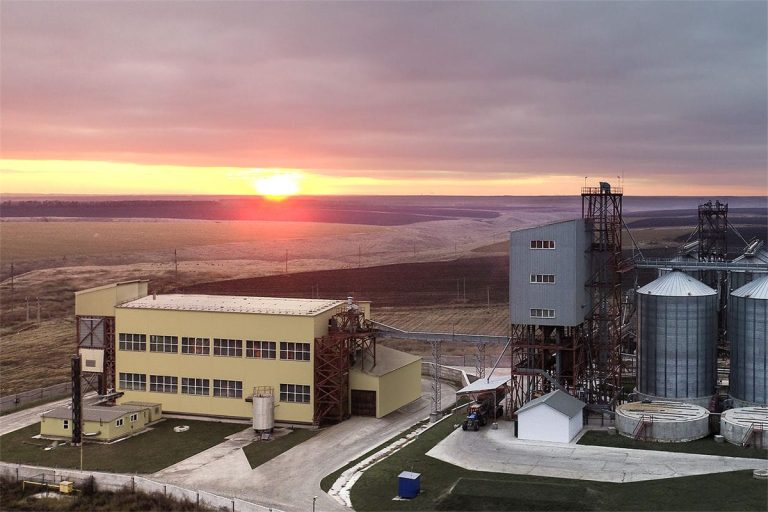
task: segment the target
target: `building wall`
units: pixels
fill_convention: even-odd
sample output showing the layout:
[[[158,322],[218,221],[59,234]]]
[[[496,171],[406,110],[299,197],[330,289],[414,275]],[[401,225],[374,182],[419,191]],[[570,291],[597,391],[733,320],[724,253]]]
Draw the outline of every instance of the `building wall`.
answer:
[[[85,438],[103,441],[115,439],[131,435],[145,428],[150,421],[151,415],[149,409],[142,410],[144,411],[131,412],[127,412],[119,418],[122,419],[122,425],[117,427],[118,419],[107,421],[83,421],[83,433]],[[68,428],[64,428],[64,420],[59,418],[41,417],[41,435],[45,437],[62,438],[71,438],[73,425],[72,420],[68,420]],[[133,413],[137,415],[136,420],[131,422],[130,418]],[[91,437],[84,434],[94,433],[100,433]]]
[[[312,423],[314,410],[314,338],[326,334],[328,321],[334,309],[314,317],[218,312],[180,311],[116,308],[117,339],[120,333],[145,334],[147,350],[143,352],[116,350],[117,379],[122,372],[146,374],[146,391],[120,390],[126,393],[121,401],[160,402],[167,413],[177,412],[245,418],[252,417],[251,404],[243,399],[257,386],[270,386],[274,388],[276,399],[275,420],[285,422]],[[310,343],[310,361],[281,360],[278,354],[281,341]],[[246,340],[276,341],[276,359],[262,359],[246,358]],[[280,384],[296,384],[310,386],[310,403],[280,402]],[[213,338],[243,339],[243,355],[239,357],[214,356]],[[213,379],[242,381],[243,398],[213,397]],[[181,337],[210,338],[210,355],[181,354]],[[179,353],[149,352],[151,335],[178,336]],[[209,379],[209,396],[180,394],[182,377]],[[150,392],[150,375],[173,376],[178,378],[176,393]]]
[[[417,360],[403,367],[386,374],[380,378],[380,391],[377,395],[377,417],[382,417],[420,398],[421,394],[421,360]]]
[[[588,276],[589,261],[588,257],[589,239],[583,219],[563,222],[510,232],[510,318],[512,324],[524,324],[558,326],[574,326],[582,323],[589,311],[589,293],[585,286]],[[555,283],[530,283],[530,274],[555,274]],[[531,249],[530,244],[531,240],[542,240],[555,241],[555,249]],[[534,309],[555,309],[555,318],[533,318],[530,311]]]
[[[350,370],[349,376],[350,402],[350,411],[351,409],[351,390],[372,391],[376,392],[376,416],[377,418],[381,417],[380,411],[381,389],[380,390],[381,381],[380,377],[367,373],[363,373],[357,368]]]
[[[118,304],[131,300],[146,296],[148,293],[148,283],[145,281],[135,281],[137,282],[121,283],[99,287],[81,291],[75,293],[75,315],[80,316],[115,316],[114,307]]]
[[[545,404],[541,404],[524,411],[518,415],[518,439],[560,442],[569,442],[571,438],[569,418],[565,415]]]
[[[582,429],[584,424],[583,421],[583,410],[570,419],[569,422],[569,436],[568,441],[572,440]]]

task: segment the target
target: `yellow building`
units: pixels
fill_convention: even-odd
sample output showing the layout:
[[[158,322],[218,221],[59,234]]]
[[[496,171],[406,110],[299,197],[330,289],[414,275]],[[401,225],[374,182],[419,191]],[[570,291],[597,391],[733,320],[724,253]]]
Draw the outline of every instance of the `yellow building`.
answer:
[[[346,394],[342,415],[347,411],[380,417],[418,398],[421,392],[420,359],[391,349],[366,350],[346,341],[347,351],[338,352],[339,374],[328,377],[327,356],[329,330],[336,333],[336,339],[343,340],[356,336],[353,329],[339,333],[339,315],[360,311],[366,319],[370,317],[370,304],[333,300],[178,294],[148,295],[145,281],[105,286],[75,293],[83,371],[98,371],[109,366],[110,350],[114,353],[114,377],[116,390],[125,393],[120,402],[160,402],[165,412],[236,418],[252,418],[252,406],[249,400],[255,388],[272,388],[275,399],[274,419],[278,422],[304,424],[319,423],[318,403],[327,404],[329,380],[339,383],[331,392]],[[370,402],[372,395],[355,391],[375,392],[375,410],[357,403],[356,398]],[[100,352],[99,344],[82,341],[104,338],[104,353]],[[355,358],[362,361],[366,356],[366,365],[349,366]],[[114,331],[101,332],[95,327],[103,324]],[[323,359],[316,354],[316,350],[325,350]],[[370,356],[376,353],[375,366]]]
[[[82,430],[84,439],[91,439],[101,441],[110,441],[132,435],[141,432],[150,424],[160,419],[162,414],[161,404],[156,403],[126,403],[122,405],[109,407],[101,406],[82,406]],[[72,419],[72,409],[68,407],[59,407],[41,414],[41,436],[45,438],[58,439],[71,439],[73,426]]]

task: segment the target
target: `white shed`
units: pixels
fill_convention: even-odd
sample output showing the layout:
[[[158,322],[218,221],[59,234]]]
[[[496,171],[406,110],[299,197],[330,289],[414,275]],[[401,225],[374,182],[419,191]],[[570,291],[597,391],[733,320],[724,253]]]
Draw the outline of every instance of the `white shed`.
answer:
[[[526,404],[517,411],[518,421],[518,439],[560,442],[569,442],[581,431],[583,424],[583,409],[586,404],[561,390],[555,390]]]

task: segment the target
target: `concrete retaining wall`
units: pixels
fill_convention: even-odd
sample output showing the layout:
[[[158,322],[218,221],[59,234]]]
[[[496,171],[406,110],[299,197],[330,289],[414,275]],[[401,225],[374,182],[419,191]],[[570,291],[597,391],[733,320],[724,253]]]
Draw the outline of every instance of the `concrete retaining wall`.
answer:
[[[466,386],[477,378],[469,375],[464,371],[442,365],[440,365],[440,380],[456,385],[460,389]],[[422,368],[421,370],[422,376],[429,377],[433,377],[434,365],[432,362],[422,361]]]
[[[704,417],[689,421],[655,422],[647,426],[643,437],[650,441],[663,442],[683,442],[690,441],[706,437],[709,433],[709,422],[708,415]],[[636,418],[626,416],[617,411],[615,420],[617,431],[622,435],[626,437],[632,437],[635,430],[640,420]]]
[[[116,491],[122,489],[127,489],[148,493],[161,493],[180,501],[185,500],[207,506],[216,509],[223,509],[235,512],[281,512],[276,509],[269,508],[236,498],[229,498],[204,491],[186,489],[175,485],[158,482],[144,477],[120,474],[71,470],[63,470],[32,466],[4,463],[0,462],[0,475],[18,481],[26,479],[37,479],[44,478],[52,483],[57,483],[64,480],[73,481],[76,488],[82,486],[89,477],[93,477],[98,489],[106,491]]]

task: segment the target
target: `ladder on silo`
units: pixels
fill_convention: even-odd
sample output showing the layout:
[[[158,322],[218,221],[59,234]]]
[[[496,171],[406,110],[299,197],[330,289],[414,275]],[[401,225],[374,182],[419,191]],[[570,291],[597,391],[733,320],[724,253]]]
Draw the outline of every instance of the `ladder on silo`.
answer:
[[[647,439],[647,431],[649,426],[653,424],[653,415],[642,415],[635,428],[633,434],[633,439],[638,440],[642,437],[643,439]]]
[[[745,448],[751,445],[754,438],[759,439],[760,448],[762,448],[762,441],[764,429],[764,425],[762,423],[754,422],[750,424],[750,426],[745,435],[742,441],[741,446]]]

